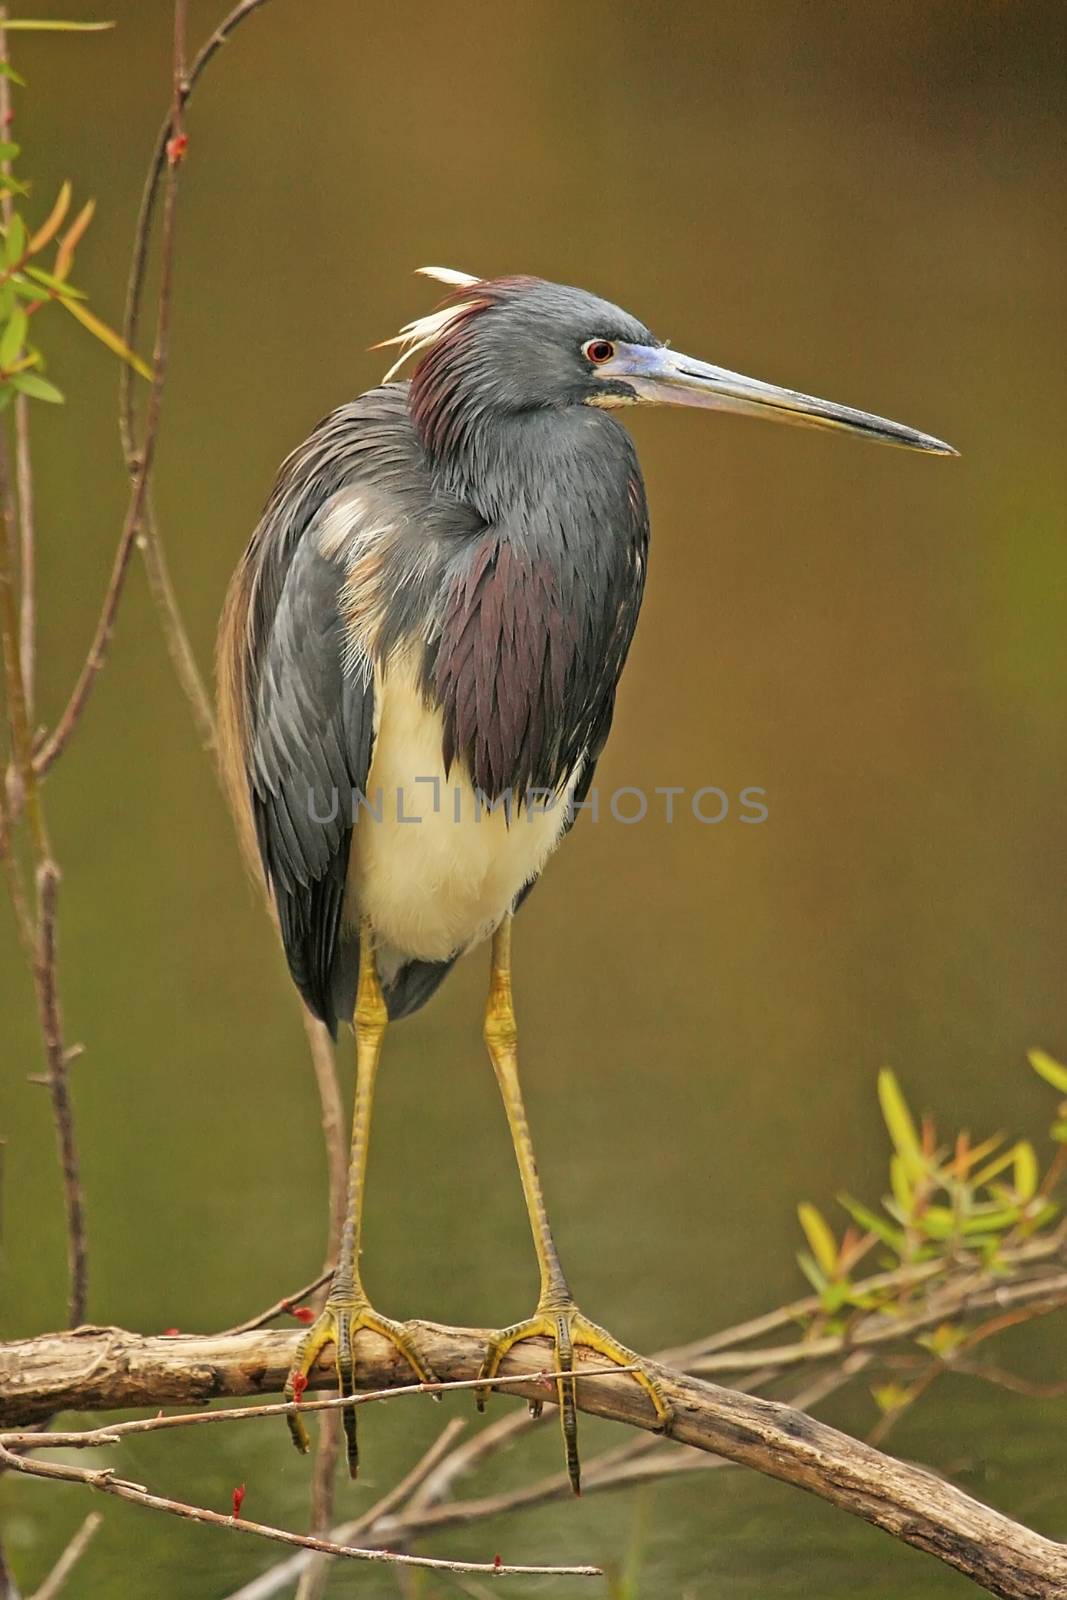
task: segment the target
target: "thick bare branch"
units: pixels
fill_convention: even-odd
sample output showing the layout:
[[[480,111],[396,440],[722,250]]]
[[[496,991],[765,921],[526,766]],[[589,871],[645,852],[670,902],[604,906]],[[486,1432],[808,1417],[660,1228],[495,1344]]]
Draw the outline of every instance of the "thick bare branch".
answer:
[[[1051,1600],[1067,1586],[1067,1548],[1012,1521],[925,1469],[893,1459],[787,1405],[729,1390],[663,1367],[659,1373],[675,1414],[674,1438],[805,1489],[958,1569],[994,1594],[1017,1600]],[[299,1334],[267,1331],[224,1337],[143,1338],[117,1329],[88,1329],[0,1347],[0,1421],[9,1426],[59,1409],[84,1410],[181,1404],[224,1396],[278,1393],[284,1386]],[[443,1379],[473,1381],[479,1373],[487,1332],[420,1323],[413,1325],[428,1359]],[[649,1430],[655,1421],[643,1391],[624,1377],[604,1377],[578,1384],[581,1409]],[[360,1334],[362,1381],[381,1387],[394,1386],[407,1377],[396,1351],[372,1334]],[[527,1376],[517,1390],[529,1398],[545,1399],[541,1369],[551,1358],[537,1340],[514,1350],[507,1370]],[[314,1374],[315,1385],[331,1384],[332,1372],[324,1363]]]

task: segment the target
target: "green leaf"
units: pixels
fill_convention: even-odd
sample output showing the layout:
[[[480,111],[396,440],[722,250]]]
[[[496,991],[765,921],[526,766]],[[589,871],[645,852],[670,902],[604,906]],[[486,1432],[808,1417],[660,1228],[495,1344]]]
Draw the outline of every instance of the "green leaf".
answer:
[[[1028,1052],[1028,1060],[1035,1071],[1061,1093],[1067,1095],[1067,1067],[1040,1049],[1033,1049]]]
[[[24,345],[28,330],[28,317],[26,311],[20,306],[15,306],[10,315],[10,319],[0,335],[0,367],[6,371],[16,362]]]
[[[24,268],[26,274],[64,300],[72,299],[83,300],[87,297],[83,292],[76,289],[65,280],[57,277],[43,269],[36,266],[28,265]]]
[[[890,1159],[890,1177],[892,1190],[902,1217],[910,1218],[915,1208],[914,1192],[908,1178],[905,1161],[902,1156],[895,1154]]]
[[[894,1382],[891,1382],[872,1388],[871,1392],[876,1404],[883,1413],[890,1413],[901,1409],[909,1404],[912,1398],[912,1391]]]
[[[68,211],[72,195],[72,188],[68,179],[63,181],[48,218],[32,235],[29,248],[31,254],[36,254],[48,244],[58,231]]]
[[[14,397],[14,390],[11,386],[10,382],[0,383],[0,412],[10,404]]]
[[[941,1324],[930,1333],[917,1336],[916,1341],[919,1345],[941,1358],[949,1357],[966,1338],[964,1330],[951,1322],[946,1322]]]
[[[95,21],[83,22],[53,19],[13,19],[3,22],[4,31],[96,32],[110,30],[116,26],[115,21]]]
[[[83,305],[61,296],[58,302],[92,334],[129,365],[142,377],[149,381],[153,378],[152,369],[134,352],[128,347],[118,334],[99,319]]]
[[[928,1238],[939,1240],[949,1239],[957,1230],[958,1219],[955,1213],[948,1207],[930,1205],[925,1208],[917,1223]]]
[[[1050,1133],[1053,1140],[1060,1143],[1067,1143],[1067,1119],[1061,1119],[1053,1124]]]
[[[913,1175],[917,1175],[925,1169],[921,1148],[913,1120],[894,1073],[887,1067],[880,1071],[878,1078],[878,1094],[884,1120],[893,1143],[902,1160]]]
[[[0,140],[0,160],[15,160],[21,152],[21,146],[16,143],[8,141]]]
[[[20,373],[10,379],[12,386],[29,397],[52,403],[63,403],[64,397],[60,390],[48,380],[35,373]]]
[[[823,1311],[832,1316],[850,1303],[849,1287],[846,1282],[836,1281],[827,1284],[820,1296]]]
[[[0,75],[21,87],[26,87],[26,82],[12,66],[9,62],[0,59]]]
[[[846,1193],[838,1195],[839,1202],[859,1226],[872,1233],[899,1255],[903,1252],[905,1242],[903,1233],[883,1218]]]
[[[1021,1141],[972,1175],[971,1184],[976,1189],[989,1184],[992,1178],[1014,1164]]]
[[[1018,1206],[1010,1205],[987,1211],[971,1216],[964,1221],[962,1231],[967,1236],[1005,1231],[1014,1226],[1021,1220],[1021,1212]]]
[[[798,1252],[797,1258],[799,1266],[815,1291],[821,1295],[827,1287],[826,1279],[813,1258],[806,1252]]]
[[[19,214],[15,213],[12,217],[6,232],[5,243],[5,255],[8,266],[13,266],[21,260],[25,252],[26,242],[26,231],[24,222]]]
[[[833,1233],[817,1208],[808,1202],[803,1202],[798,1207],[798,1216],[814,1257],[819,1266],[829,1278],[837,1271],[838,1249]]]
[[[1017,1196],[1024,1203],[1029,1202],[1037,1192],[1039,1180],[1039,1169],[1036,1155],[1031,1144],[1027,1141],[1019,1141],[1015,1149],[1014,1185]]]

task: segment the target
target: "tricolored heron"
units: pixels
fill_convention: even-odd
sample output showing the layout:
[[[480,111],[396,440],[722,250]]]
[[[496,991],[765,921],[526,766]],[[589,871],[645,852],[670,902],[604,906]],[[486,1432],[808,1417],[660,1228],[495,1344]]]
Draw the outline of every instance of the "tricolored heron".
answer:
[[[632,1369],[665,1431],[671,1414],[653,1371],[577,1309],[552,1239],[520,1089],[511,979],[512,919],[587,794],[611,725],[615,694],[641,605],[650,524],[635,447],[612,412],[639,403],[685,404],[834,429],[939,455],[955,454],[946,443],[879,417],[750,379],[674,352],[633,316],[587,292],[526,276],[483,280],[441,269],[425,269],[450,289],[441,306],[397,335],[402,357],[381,385],[328,415],[288,459],[232,582],[221,625],[219,686],[224,769],[272,895],[292,977],[310,1010],[332,1030],[351,1021],[356,1033],[356,1087],[346,1219],[340,1255],[324,1309],[302,1338],[286,1394],[333,1342],[341,1393],[353,1392],[357,1331],[371,1328],[393,1343],[422,1380],[432,1376],[410,1329],[374,1311],[363,1288],[360,1260],[362,1207],[373,1086],[387,1021],[409,1015],[429,999],[462,953],[491,938],[491,974],[483,1031],[505,1104],[541,1274],[535,1314],[492,1337],[481,1372],[487,1389],[510,1348],[537,1334],[551,1339],[568,1473],[579,1491],[572,1356],[575,1344]],[[344,1408],[350,1471],[357,1469],[355,1409]],[[418,357],[410,382],[394,376],[407,356]],[[305,1450],[308,1436],[296,1418],[293,1438]]]

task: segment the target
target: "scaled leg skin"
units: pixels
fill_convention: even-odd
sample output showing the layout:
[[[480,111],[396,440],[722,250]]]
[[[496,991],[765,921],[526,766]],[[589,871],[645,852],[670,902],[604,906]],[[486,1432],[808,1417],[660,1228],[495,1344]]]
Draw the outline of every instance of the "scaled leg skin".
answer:
[[[361,932],[359,977],[355,1013],[357,1071],[346,1212],[338,1262],[323,1311],[309,1327],[298,1346],[285,1391],[287,1401],[295,1398],[294,1378],[299,1375],[306,1379],[325,1346],[334,1343],[340,1394],[349,1395],[354,1391],[355,1337],[360,1329],[370,1329],[389,1340],[406,1360],[421,1382],[435,1382],[433,1373],[419,1355],[405,1326],[378,1314],[369,1303],[361,1281],[360,1262],[363,1198],[374,1082],[388,1017],[377,973],[372,932],[366,925]],[[356,1407],[343,1407],[347,1459],[350,1476],[356,1478],[358,1465]],[[310,1444],[304,1421],[295,1412],[287,1417],[294,1444],[303,1454]]]
[[[541,1283],[538,1303],[533,1317],[498,1332],[489,1343],[480,1375],[486,1386],[475,1391],[479,1408],[483,1410],[490,1386],[505,1356],[516,1344],[538,1335],[551,1339],[554,1349],[557,1393],[567,1470],[574,1493],[580,1494],[573,1346],[584,1346],[617,1365],[635,1367],[632,1377],[646,1392],[654,1408],[661,1432],[669,1432],[673,1418],[671,1408],[655,1375],[641,1362],[640,1358],[582,1315],[576,1306],[563,1273],[549,1225],[519,1083],[517,1061],[517,1033],[511,990],[511,916],[499,926],[493,940],[490,985],[483,1031],[505,1105],[534,1238]],[[540,1403],[531,1402],[531,1411],[540,1411]]]

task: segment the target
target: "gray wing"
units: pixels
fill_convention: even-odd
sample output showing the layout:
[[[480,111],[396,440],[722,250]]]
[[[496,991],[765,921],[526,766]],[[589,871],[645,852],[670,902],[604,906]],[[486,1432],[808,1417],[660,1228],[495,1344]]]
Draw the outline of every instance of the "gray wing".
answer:
[[[366,791],[374,737],[374,684],[368,662],[348,658],[340,603],[345,567],[322,554],[313,533],[300,540],[286,574],[263,657],[255,700],[249,768],[253,817],[260,854],[276,906],[291,975],[312,1012],[336,1032],[335,969],[340,949],[342,914],[351,845],[352,790]],[[345,929],[346,965],[357,954]]]

